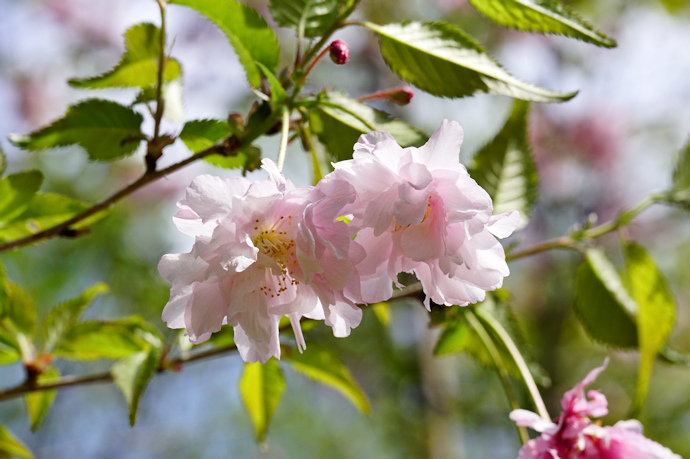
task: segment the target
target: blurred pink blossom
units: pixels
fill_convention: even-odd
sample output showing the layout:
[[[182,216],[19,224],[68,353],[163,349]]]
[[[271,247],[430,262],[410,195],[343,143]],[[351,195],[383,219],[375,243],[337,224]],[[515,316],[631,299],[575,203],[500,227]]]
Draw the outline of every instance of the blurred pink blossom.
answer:
[[[300,325],[301,317],[325,320],[337,336],[346,336],[361,320],[361,311],[349,297],[358,296],[353,262],[364,256],[352,241],[352,228],[335,218],[343,205],[354,198],[354,190],[346,183],[333,183],[340,189],[339,200],[330,199],[313,187],[297,188],[281,174],[271,160],[264,159],[262,163],[269,176],[266,180],[251,182],[241,177],[224,179],[207,175],[198,176],[188,188],[185,197],[177,203],[181,210],[173,218],[180,232],[196,237],[191,253],[163,255],[158,267],[161,274],[172,283],[170,299],[163,312],[163,320],[172,328],[185,328],[192,343],[204,342],[225,323],[233,325],[238,349],[244,361],[265,363],[270,357],[280,358],[279,323],[281,316],[287,316],[291,322],[300,352],[306,347]]]
[[[510,412],[510,418],[520,426],[526,426],[542,433],[540,437],[530,440],[520,449],[518,459],[681,459],[667,448],[643,436],[641,423],[636,420],[621,421],[612,426],[603,427],[591,421],[590,417],[598,418],[608,414],[607,401],[604,395],[594,390],[588,391],[586,397],[584,391],[608,365],[607,358],[602,365],[594,369],[579,383],[564,395],[561,401],[562,414],[553,422],[545,420],[535,413],[521,409]]]
[[[321,183],[337,180],[353,184],[358,198],[343,207],[343,212],[354,216],[351,224],[358,229],[356,240],[365,250],[366,256],[357,266],[361,281],[361,301],[365,303],[384,301],[391,297],[393,283],[397,283],[397,274],[403,272],[414,272],[421,282],[426,296],[425,304],[428,309],[430,299],[439,304],[463,306],[483,300],[487,291],[499,288],[509,272],[503,248],[496,238],[508,237],[516,227],[519,217],[514,210],[494,217],[491,198],[469,175],[465,167],[459,163],[459,151],[463,136],[460,124],[446,120],[425,145],[419,148],[401,148],[387,132],[374,132],[361,136],[354,148],[353,159],[335,164],[335,171],[325,178]]]

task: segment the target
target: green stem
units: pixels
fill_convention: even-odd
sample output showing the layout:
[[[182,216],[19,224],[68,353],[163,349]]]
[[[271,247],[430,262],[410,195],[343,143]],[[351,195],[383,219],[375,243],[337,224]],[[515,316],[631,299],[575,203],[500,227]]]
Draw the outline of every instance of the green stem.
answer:
[[[281,139],[279,153],[277,160],[277,167],[279,171],[282,171],[284,165],[286,154],[288,142],[290,125],[290,111],[287,107],[283,107],[282,116]]]
[[[503,327],[494,317],[480,309],[475,308],[474,312],[484,323],[490,327],[493,331],[501,340],[515,362],[520,372],[530,394],[533,400],[538,413],[544,420],[551,422],[551,419],[536,384],[526,363],[510,336]]]
[[[516,395],[510,382],[508,373],[505,364],[498,351],[492,339],[484,327],[471,310],[467,310],[466,315],[469,324],[474,328],[490,355],[495,365],[498,372],[512,411],[520,408]],[[515,425],[522,444],[525,444],[529,439],[527,429],[523,426]]]
[[[160,126],[164,109],[164,103],[162,95],[163,89],[163,83],[166,59],[165,58],[166,30],[166,0],[157,0],[161,15],[161,21],[160,36],[158,52],[158,68],[156,90],[156,101],[157,105],[154,117],[154,139],[158,139],[160,132]]]
[[[506,260],[509,261],[532,255],[553,249],[561,249],[580,250],[577,244],[579,240],[585,240],[594,239],[618,230],[623,227],[628,225],[637,215],[650,206],[663,199],[663,194],[655,193],[642,200],[639,204],[630,209],[621,212],[616,219],[607,222],[589,229],[545,241],[523,250],[513,252],[506,254]]]

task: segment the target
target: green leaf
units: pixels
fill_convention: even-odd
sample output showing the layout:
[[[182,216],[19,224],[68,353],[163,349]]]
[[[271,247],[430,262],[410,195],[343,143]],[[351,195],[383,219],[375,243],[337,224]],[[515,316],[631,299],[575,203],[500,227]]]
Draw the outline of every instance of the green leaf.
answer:
[[[389,302],[380,302],[370,305],[373,311],[379,321],[382,325],[386,326],[390,323],[391,315],[391,310]]]
[[[10,332],[11,335],[22,335],[30,337],[34,334],[36,326],[37,316],[36,306],[32,298],[18,285],[7,281],[6,288],[6,303],[4,307],[0,307],[0,311],[4,311],[4,314],[0,318],[4,322],[9,322],[4,325]],[[3,326],[2,322],[0,322],[0,327]]]
[[[31,424],[31,430],[35,432],[38,428],[47,414],[53,402],[57,392],[54,388],[51,390],[47,390],[28,393],[24,396],[25,403]],[[38,376],[37,381],[39,384],[46,383],[60,379],[60,373],[53,365],[47,368]]]
[[[156,372],[161,351],[156,347],[152,347],[148,350],[133,354],[121,360],[112,366],[111,371],[115,384],[120,388],[127,402],[130,413],[129,419],[131,427],[136,424],[139,401],[144,391],[150,380]]]
[[[544,89],[517,79],[504,70],[481,46],[454,25],[440,22],[406,22],[380,26],[370,23],[364,24],[379,35],[383,57],[394,72],[401,78],[431,94],[446,97],[464,97],[480,92],[504,95],[514,98],[537,102],[561,102],[571,99],[576,93],[560,93]]]
[[[648,392],[654,361],[659,353],[663,349],[675,323],[675,300],[665,279],[652,258],[643,247],[635,243],[626,243],[624,248],[629,289],[632,297],[638,305],[637,318],[637,323],[640,357],[640,363],[636,394],[634,405],[637,410],[642,408]]]
[[[217,25],[229,40],[246,72],[248,81],[252,87],[259,87],[261,83],[261,74],[256,62],[261,63],[272,72],[276,71],[280,52],[277,38],[263,17],[250,7],[234,0],[172,0],[171,3],[187,6],[206,16]]]
[[[5,224],[0,223],[0,242],[12,240],[31,235],[66,221],[90,207],[88,204],[56,193],[37,193],[23,212],[12,220]],[[76,229],[89,226],[107,215],[107,210],[98,213],[72,226]]]
[[[7,222],[19,215],[25,210],[40,187],[43,181],[43,174],[37,170],[30,170],[32,171],[19,172],[0,179],[0,227],[3,222]]]
[[[6,159],[6,157],[1,145],[0,146],[0,177],[3,175],[6,169],[7,164]]]
[[[661,2],[668,12],[672,14],[677,14],[681,12],[690,6],[689,0],[661,0]]]
[[[162,342],[160,334],[156,329],[137,316],[124,319],[108,321],[87,321],[76,324],[66,333],[55,348],[53,353],[57,356],[68,359],[75,360],[120,359],[147,349],[151,346],[160,346]]]
[[[257,363],[246,363],[239,384],[241,398],[254,426],[257,439],[263,441],[273,416],[285,389],[285,379],[281,368],[275,359],[270,359],[265,364]]]
[[[295,370],[318,382],[330,386],[346,397],[356,408],[365,413],[369,413],[371,409],[366,395],[340,358],[333,350],[310,343],[308,350],[303,353],[291,353],[287,360]]]
[[[101,75],[89,78],[79,79],[72,79],[67,81],[72,87],[94,89],[117,87],[131,87],[148,88],[157,84],[158,72],[158,56],[160,41],[160,29],[149,23],[142,23],[133,26],[125,32],[125,51],[119,63],[111,70]],[[169,82],[181,77],[181,67],[178,61],[174,59],[166,58],[163,82]]]
[[[391,117],[386,113],[359,102],[340,92],[325,92],[318,98],[318,103],[309,109],[309,118],[312,131],[326,147],[334,161],[338,161],[352,158],[353,146],[361,135],[376,130],[385,131],[391,134],[402,147],[413,146],[420,146],[427,140],[427,136],[422,132],[402,121]]]
[[[257,65],[263,74],[267,81],[271,92],[271,101],[270,99],[271,108],[274,110],[282,103],[287,99],[288,95],[285,89],[275,75],[267,68],[262,64],[257,62]]]
[[[638,344],[636,323],[637,305],[629,295],[615,269],[602,252],[597,249],[590,249],[577,271],[575,293],[575,312],[589,335],[598,342],[618,348],[635,348]]]
[[[43,352],[50,353],[54,347],[58,345],[63,336],[76,324],[82,314],[97,296],[107,293],[109,289],[107,285],[102,283],[98,283],[90,287],[77,297],[65,301],[53,307],[50,311],[44,318],[41,324],[40,332],[43,342]]]
[[[99,99],[88,99],[70,107],[65,116],[52,124],[28,135],[11,135],[10,140],[18,147],[33,151],[78,144],[86,150],[90,159],[100,161],[113,160],[132,154],[137,148],[144,135],[140,131],[140,126],[143,121],[143,116],[130,108],[111,101]]]
[[[470,0],[471,4],[482,13],[497,23],[507,27],[515,28],[521,30],[564,35],[582,40],[595,45],[609,48],[617,46],[616,41],[597,31],[594,27],[563,4],[555,0]]]
[[[34,457],[28,448],[21,442],[8,430],[4,426],[0,425],[0,458],[5,459],[33,459]]]
[[[536,200],[539,186],[537,170],[531,154],[527,138],[527,116],[529,108],[529,103],[522,101],[515,101],[511,115],[497,136],[477,153],[473,159],[473,164],[469,171],[472,178],[492,197],[495,215],[511,210],[517,210],[520,214],[520,223],[518,229],[527,225],[529,215]]]
[[[471,340],[475,340],[479,338],[471,335],[472,330],[465,320],[452,320],[446,324],[438,340],[434,349],[434,355],[440,356],[457,353],[471,348],[472,345]],[[485,354],[481,359],[484,363],[488,363],[491,355]],[[482,349],[477,345],[482,343],[476,342],[477,349]]]
[[[221,120],[207,119],[195,120],[186,122],[179,137],[190,150],[194,153],[198,153],[213,146],[221,140],[233,134],[231,129],[227,122]]]
[[[272,0],[270,4],[270,10],[273,17],[280,26],[291,28],[299,32],[301,27],[304,37],[309,38],[318,37],[322,35],[344,14],[356,3],[352,0]]]
[[[227,122],[221,120],[205,119],[193,120],[186,123],[179,137],[190,150],[194,153],[198,153],[211,147],[217,143],[233,134],[231,129]],[[209,155],[202,159],[216,166],[230,169],[244,167],[248,158],[248,153],[253,147],[249,146],[242,149],[233,156],[225,156],[218,154]]]

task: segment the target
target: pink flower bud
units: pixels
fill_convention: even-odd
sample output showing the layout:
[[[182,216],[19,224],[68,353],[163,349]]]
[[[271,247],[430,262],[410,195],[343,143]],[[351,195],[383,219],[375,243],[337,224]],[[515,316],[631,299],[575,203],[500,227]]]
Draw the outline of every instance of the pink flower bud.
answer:
[[[330,57],[333,62],[338,65],[344,65],[348,61],[349,55],[349,50],[348,45],[343,41],[339,39],[333,41],[330,45],[329,49]]]
[[[411,88],[407,86],[402,86],[391,91],[389,95],[389,100],[399,105],[405,105],[409,104],[411,100],[414,96],[414,94]]]

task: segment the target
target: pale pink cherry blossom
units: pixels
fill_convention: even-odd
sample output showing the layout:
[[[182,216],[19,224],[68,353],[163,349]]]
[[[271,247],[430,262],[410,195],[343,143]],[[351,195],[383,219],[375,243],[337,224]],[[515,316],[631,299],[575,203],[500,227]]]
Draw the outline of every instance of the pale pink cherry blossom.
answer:
[[[365,250],[366,256],[357,266],[361,281],[361,303],[372,303],[389,299],[400,272],[414,272],[420,281],[426,296],[425,304],[428,309],[430,300],[438,304],[463,306],[483,300],[487,291],[498,289],[509,272],[502,245],[495,239],[509,236],[518,224],[519,212],[513,211],[494,216],[491,197],[469,175],[466,169],[459,161],[459,152],[464,133],[458,123],[445,121],[425,145],[419,148],[403,148],[386,132],[374,132],[361,136],[354,148],[353,159],[334,164],[335,170],[322,181],[322,186],[333,180],[346,181],[354,186],[358,197],[341,211],[353,217],[351,225],[359,230],[355,239]]]
[[[585,390],[607,366],[608,357],[601,366],[594,369],[579,383],[564,395],[561,401],[562,414],[553,422],[545,420],[535,413],[521,409],[510,412],[510,418],[520,426],[527,426],[543,434],[539,437],[528,441],[519,451],[518,459],[682,459],[669,449],[643,436],[641,423],[636,420],[621,421],[612,426],[603,427],[591,421],[590,417],[598,418],[608,414],[607,401],[604,395],[592,389],[585,394]]]
[[[349,184],[333,181],[340,190],[338,198],[330,198],[313,187],[297,188],[280,173],[272,161],[264,159],[262,165],[269,175],[269,179],[252,182],[240,177],[224,179],[208,175],[198,176],[187,189],[185,197],[178,202],[179,211],[173,219],[180,232],[196,237],[191,252],[164,255],[159,264],[159,272],[172,283],[170,299],[163,311],[162,318],[172,328],[185,328],[192,343],[204,342],[225,323],[233,325],[238,349],[244,361],[265,363],[270,357],[280,358],[279,323],[281,316],[289,317],[300,352],[306,347],[300,325],[300,317],[325,320],[338,337],[347,336],[361,321],[361,311],[350,298],[359,296],[353,262],[363,257],[362,251],[353,240],[353,228],[335,218],[343,205],[355,198],[354,190]]]

